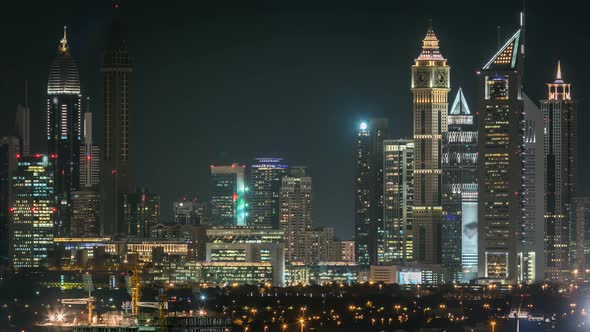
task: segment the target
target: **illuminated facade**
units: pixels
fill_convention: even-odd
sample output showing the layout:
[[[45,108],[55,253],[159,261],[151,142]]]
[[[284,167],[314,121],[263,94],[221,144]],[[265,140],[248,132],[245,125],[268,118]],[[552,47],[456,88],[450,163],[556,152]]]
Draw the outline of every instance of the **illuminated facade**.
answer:
[[[452,281],[461,282],[466,277],[464,281],[468,281],[477,277],[477,126],[460,87],[448,115],[448,131],[443,134],[442,157],[442,195],[443,217],[441,238],[442,242],[442,265],[448,269]]]
[[[285,245],[283,241],[283,231],[275,229],[247,228],[237,227],[235,228],[215,228],[207,230],[206,261],[220,264],[227,263],[228,265],[242,263],[254,264],[263,263],[268,263],[272,269],[271,280],[275,286],[284,286],[285,262]]]
[[[412,140],[404,139],[397,140],[383,140],[383,173],[384,198],[383,207],[384,233],[383,252],[382,259],[378,262],[386,264],[405,262],[413,260],[413,248],[412,211],[414,192],[413,172],[414,168],[414,144]]]
[[[492,58],[484,65],[479,74],[479,85],[478,158],[480,166],[478,176],[478,275],[493,280],[512,282],[533,282],[543,279],[543,229],[543,173],[542,116],[541,112],[522,90],[522,76],[524,65],[524,36],[521,28],[509,38]]]
[[[366,266],[377,263],[383,254],[383,141],[388,135],[388,119],[372,119],[368,122],[361,122],[358,129],[355,150],[355,246],[355,255],[359,265]]]
[[[39,268],[45,263],[49,253],[53,248],[53,242],[55,222],[54,177],[53,161],[45,155],[37,155],[29,157],[18,157],[17,167],[13,177],[12,203],[9,211],[11,215],[10,232],[12,236],[10,242],[12,265],[15,269]]]
[[[71,233],[70,231],[72,237],[94,237],[99,235],[99,226],[98,222],[99,210],[99,199],[96,191],[92,190],[86,191],[76,191],[72,193],[73,215],[72,214]]]
[[[294,167],[289,170],[288,175],[283,177],[281,181],[280,198],[280,228],[284,231],[284,235],[286,248],[286,261],[302,261],[306,262],[310,258],[306,255],[308,247],[304,241],[305,232],[311,229],[312,225],[312,177],[306,176],[304,167]]]
[[[125,218],[124,195],[131,193],[133,189],[130,164],[130,152],[129,131],[131,118],[130,111],[131,107],[130,88],[133,66],[129,56],[126,37],[122,23],[118,17],[119,13],[115,13],[115,17],[112,23],[111,33],[107,42],[107,48],[104,54],[101,69],[103,94],[104,132],[101,147],[101,174],[100,178],[101,216],[101,226],[103,234],[107,235],[120,234],[125,234],[128,229]]]
[[[571,257],[571,273],[569,277],[578,278],[582,278],[585,280],[590,280],[590,197],[577,197],[572,199],[572,203],[570,211],[571,239],[569,246]],[[578,273],[574,274],[575,270]]]
[[[134,193],[124,195],[124,208],[126,219],[126,223],[128,226],[127,234],[131,236],[144,237],[149,237],[151,228],[159,223],[160,215],[160,197],[158,194],[150,192],[147,189],[143,188]]]
[[[246,226],[246,208],[245,195],[246,191],[245,184],[244,165],[233,164],[229,166],[217,166],[211,165],[211,196],[210,200],[211,210],[211,225],[227,227],[232,226]]]
[[[248,225],[257,226],[279,228],[280,220],[280,195],[281,179],[287,173],[288,165],[283,163],[283,158],[256,158],[256,162],[250,167],[249,182],[249,210]]]
[[[70,52],[65,27],[64,34],[57,51],[57,55],[50,67],[47,89],[47,131],[48,153],[55,158],[55,192],[57,213],[55,221],[57,235],[67,235],[70,230],[70,224],[72,216],[71,192],[79,190],[80,180],[80,149],[82,137],[82,131],[81,94],[78,68]]]
[[[9,264],[9,244],[10,234],[9,236],[10,215],[9,210],[11,206],[11,199],[13,175],[17,167],[17,157],[20,153],[20,146],[18,137],[10,136],[0,138],[0,266]]]
[[[544,120],[545,182],[545,239],[546,243],[545,266],[546,275],[550,280],[561,281],[568,280],[571,276],[569,261],[570,227],[569,217],[573,197],[576,191],[577,161],[577,118],[576,101],[572,100],[570,84],[563,82],[560,63],[558,62],[557,74],[553,83],[548,83],[548,97],[540,102]]]
[[[413,259],[422,262],[431,264],[440,262],[441,254],[441,242],[440,231],[442,219],[441,184],[441,177],[442,173],[441,164],[442,135],[447,131],[448,99],[448,93],[450,89],[450,68],[439,50],[439,41],[430,26],[424,39],[421,52],[412,68],[412,78],[411,85],[413,97],[414,145],[414,196],[413,219],[413,246],[414,250]]]

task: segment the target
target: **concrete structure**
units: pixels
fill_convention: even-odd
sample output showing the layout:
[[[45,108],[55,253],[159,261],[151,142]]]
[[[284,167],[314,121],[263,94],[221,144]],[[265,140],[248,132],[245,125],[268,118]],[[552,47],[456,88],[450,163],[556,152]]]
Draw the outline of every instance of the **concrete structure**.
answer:
[[[447,130],[448,101],[447,96],[450,89],[450,68],[439,50],[439,42],[430,25],[424,39],[421,52],[411,69],[412,73],[411,87],[413,98],[414,157],[416,161],[414,165],[414,196],[413,219],[413,259],[420,262],[431,264],[439,263],[441,256],[441,242],[440,231],[442,218],[441,185],[441,154],[442,136]]]
[[[149,192],[146,188],[142,188],[134,193],[124,195],[124,199],[125,203],[123,207],[125,212],[127,229],[127,234],[130,236],[134,236],[144,238],[149,236],[151,228],[160,222],[160,197],[157,193]]]
[[[9,228],[11,217],[9,211],[11,204],[13,176],[17,168],[17,158],[20,154],[19,137],[9,136],[0,138],[0,265],[7,265],[9,261],[9,243],[10,237]]]
[[[590,280],[590,197],[577,197],[572,200],[572,206],[570,212],[569,220],[571,221],[571,232],[569,250],[570,248],[571,264],[571,269],[570,274],[566,280],[570,280],[580,278],[584,280]]]
[[[100,148],[93,143],[93,120],[92,113],[87,110],[84,114],[84,128],[83,133],[84,141],[80,148],[80,182],[79,187],[85,190],[92,188],[96,188],[97,190],[100,180]]]
[[[94,237],[99,236],[100,230],[98,221],[99,213],[99,198],[97,192],[94,190],[89,190],[85,191],[76,191],[72,193],[73,214],[72,215],[71,231],[70,233],[72,237]]]

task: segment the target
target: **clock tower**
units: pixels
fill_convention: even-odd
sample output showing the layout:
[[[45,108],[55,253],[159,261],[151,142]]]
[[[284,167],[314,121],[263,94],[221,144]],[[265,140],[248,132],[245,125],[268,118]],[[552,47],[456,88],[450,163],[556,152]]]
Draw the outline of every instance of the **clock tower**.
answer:
[[[414,259],[420,262],[431,264],[441,263],[441,224],[443,216],[441,198],[441,146],[443,133],[447,131],[448,102],[447,97],[450,87],[450,68],[439,50],[439,41],[430,25],[424,39],[421,52],[411,69],[412,74],[411,87],[413,98],[413,128],[415,149],[414,162],[414,199],[412,232],[413,240]]]

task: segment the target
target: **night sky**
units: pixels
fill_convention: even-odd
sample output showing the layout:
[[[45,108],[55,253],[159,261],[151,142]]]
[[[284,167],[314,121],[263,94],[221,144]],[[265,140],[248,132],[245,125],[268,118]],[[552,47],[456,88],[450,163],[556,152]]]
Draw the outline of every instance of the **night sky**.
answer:
[[[476,71],[494,54],[497,47],[497,25],[501,26],[503,41],[517,29],[521,1],[512,0],[478,1],[423,1],[418,2],[376,1],[248,1],[240,2],[218,1],[118,1],[127,24],[130,53],[135,63],[132,91],[131,118],[131,151],[135,183],[161,194],[163,221],[171,220],[173,199],[191,193],[207,196],[210,163],[233,162],[248,163],[256,156],[284,157],[290,165],[307,165],[314,182],[314,224],[320,226],[334,226],[341,238],[351,238],[353,231],[353,183],[355,130],[360,120],[375,116],[388,116],[395,137],[410,137],[411,131],[410,65],[417,56],[430,18],[440,42],[442,52],[451,66],[451,98],[461,85],[472,110],[476,108]],[[115,1],[14,1],[3,4],[0,14],[3,50],[0,59],[0,135],[11,134],[17,102],[24,103],[24,80],[29,80],[33,152],[45,152],[45,95],[49,64],[55,55],[64,24],[68,26],[71,51],[79,66],[83,95],[91,97],[91,109],[95,115],[95,141],[100,142],[102,127],[99,65]],[[553,79],[557,60],[561,59],[564,80],[573,84],[573,95],[579,102],[579,193],[588,195],[590,157],[583,145],[590,141],[590,131],[584,128],[590,121],[590,112],[586,112],[585,95],[590,92],[588,24],[583,1],[527,1],[527,47],[525,89],[533,101],[545,97],[546,83]]]

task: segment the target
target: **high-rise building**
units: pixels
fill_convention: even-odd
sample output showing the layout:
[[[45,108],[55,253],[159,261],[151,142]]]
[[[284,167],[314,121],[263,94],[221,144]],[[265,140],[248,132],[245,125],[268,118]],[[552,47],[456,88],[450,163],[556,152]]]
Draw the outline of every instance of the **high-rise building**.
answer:
[[[382,260],[378,263],[388,264],[405,262],[413,260],[413,246],[412,213],[414,190],[413,174],[414,170],[414,144],[412,140],[406,139],[388,139],[383,141],[383,180],[384,190],[383,211],[384,235]]]
[[[316,264],[319,262],[332,262],[340,259],[339,255],[336,255],[337,252],[336,247],[339,243],[335,238],[334,228],[330,227],[320,227],[312,229],[308,229],[300,235],[300,240],[303,244],[302,246],[304,250],[302,255],[300,257],[299,261],[308,265],[312,264]]]
[[[47,91],[47,133],[48,151],[50,155],[55,157],[55,194],[58,211],[56,221],[56,230],[57,234],[64,236],[69,234],[69,229],[72,215],[71,192],[79,189],[79,182],[80,168],[79,161],[80,145],[82,136],[81,99],[82,98],[77,64],[71,54],[67,38],[66,30],[64,26],[64,34],[57,51],[57,55],[50,67]]]
[[[27,101],[24,106],[19,104],[17,107],[16,118],[16,129],[17,135],[20,140],[20,154],[27,157],[30,153],[30,109]]]
[[[311,177],[307,176],[304,167],[293,167],[288,170],[288,175],[283,176],[280,192],[280,227],[284,232],[285,239],[286,259],[288,262],[305,261],[307,250],[304,240],[304,233],[312,228],[312,181]]]
[[[20,156],[20,146],[18,137],[9,136],[0,138],[0,265],[6,265],[9,261],[9,241],[11,236],[9,231],[10,219],[10,215],[9,211],[11,204],[13,176],[17,167],[17,156]]]
[[[474,117],[469,108],[461,88],[460,87],[448,115],[448,131],[443,134],[442,157],[442,195],[443,217],[441,238],[442,242],[442,263],[447,269],[450,274],[451,281],[460,282],[466,277],[465,282],[477,277],[477,129]]]
[[[11,215],[10,234],[10,245],[12,265],[15,269],[39,268],[45,263],[49,252],[53,247],[54,227],[55,215],[57,211],[54,205],[54,180],[53,160],[45,155],[38,154],[30,157],[19,156],[16,170],[13,177],[13,194],[12,203],[9,211]]]
[[[94,190],[83,190],[79,191],[72,192],[72,198],[73,212],[70,237],[95,237],[99,236],[99,226],[98,222],[99,210],[99,200],[98,193]]]
[[[195,198],[191,199],[184,197],[178,201],[174,201],[174,223],[184,225],[201,225],[205,223],[206,208],[206,204],[201,202]]]
[[[543,238],[542,194],[543,182],[542,137],[542,115],[540,111],[522,91],[522,78],[524,66],[524,36],[521,28],[502,45],[498,51],[483,67],[479,73],[479,82],[478,159],[479,163],[478,172],[478,275],[489,279],[512,282],[533,282],[543,279]]]
[[[246,205],[244,196],[246,191],[245,184],[245,165],[239,165],[234,163],[228,166],[219,166],[211,165],[211,187],[210,191],[211,195],[210,201],[211,209],[211,218],[210,223],[214,226],[246,226]]]
[[[79,187],[86,190],[89,188],[97,188],[100,181],[100,150],[98,146],[93,144],[93,129],[92,112],[87,111],[84,113],[83,132],[84,141],[80,148],[80,183]]]
[[[280,211],[279,200],[281,183],[281,179],[286,173],[289,165],[283,164],[283,158],[255,158],[256,162],[251,165],[249,177],[249,191],[248,195],[249,207],[249,212],[248,225],[259,227],[266,227],[279,228]]]
[[[366,122],[361,122],[357,134],[355,152],[355,246],[355,255],[359,265],[366,266],[379,263],[379,256],[383,254],[383,145],[383,140],[388,138],[388,120],[384,118],[376,118]]]
[[[447,131],[448,99],[448,93],[450,89],[450,68],[439,50],[439,41],[430,25],[423,41],[421,52],[412,68],[412,78],[411,85],[413,96],[414,143],[415,147],[414,158],[414,182],[413,237],[414,259],[420,262],[431,264],[440,262],[441,254],[441,223],[442,219],[441,184],[441,161],[442,135]]]
[[[101,226],[103,234],[110,235],[119,233],[125,234],[129,226],[125,224],[124,195],[131,193],[133,188],[131,175],[129,134],[130,122],[130,88],[133,66],[128,53],[126,34],[117,12],[113,21],[111,31],[104,54],[101,70],[102,74],[104,118],[104,133],[101,148],[101,203],[102,217]]]
[[[125,194],[123,207],[125,212],[126,222],[128,226],[126,233],[131,236],[146,238],[150,236],[151,228],[159,223],[160,215],[160,197],[157,193],[149,192],[146,188],[142,188],[131,194]]]
[[[546,245],[545,254],[545,270],[547,278],[557,281],[563,281],[571,277],[568,250],[570,239],[569,219],[572,199],[576,192],[577,132],[577,118],[576,103],[572,98],[570,91],[570,84],[563,82],[560,63],[558,62],[556,78],[553,83],[548,83],[548,95],[546,99],[540,101],[544,119],[545,182],[545,241]]]
[[[574,279],[581,278],[585,280],[590,280],[590,197],[576,197],[571,200],[570,216],[569,219],[570,220],[571,240],[569,246],[571,257],[571,269],[569,279],[574,278]]]

